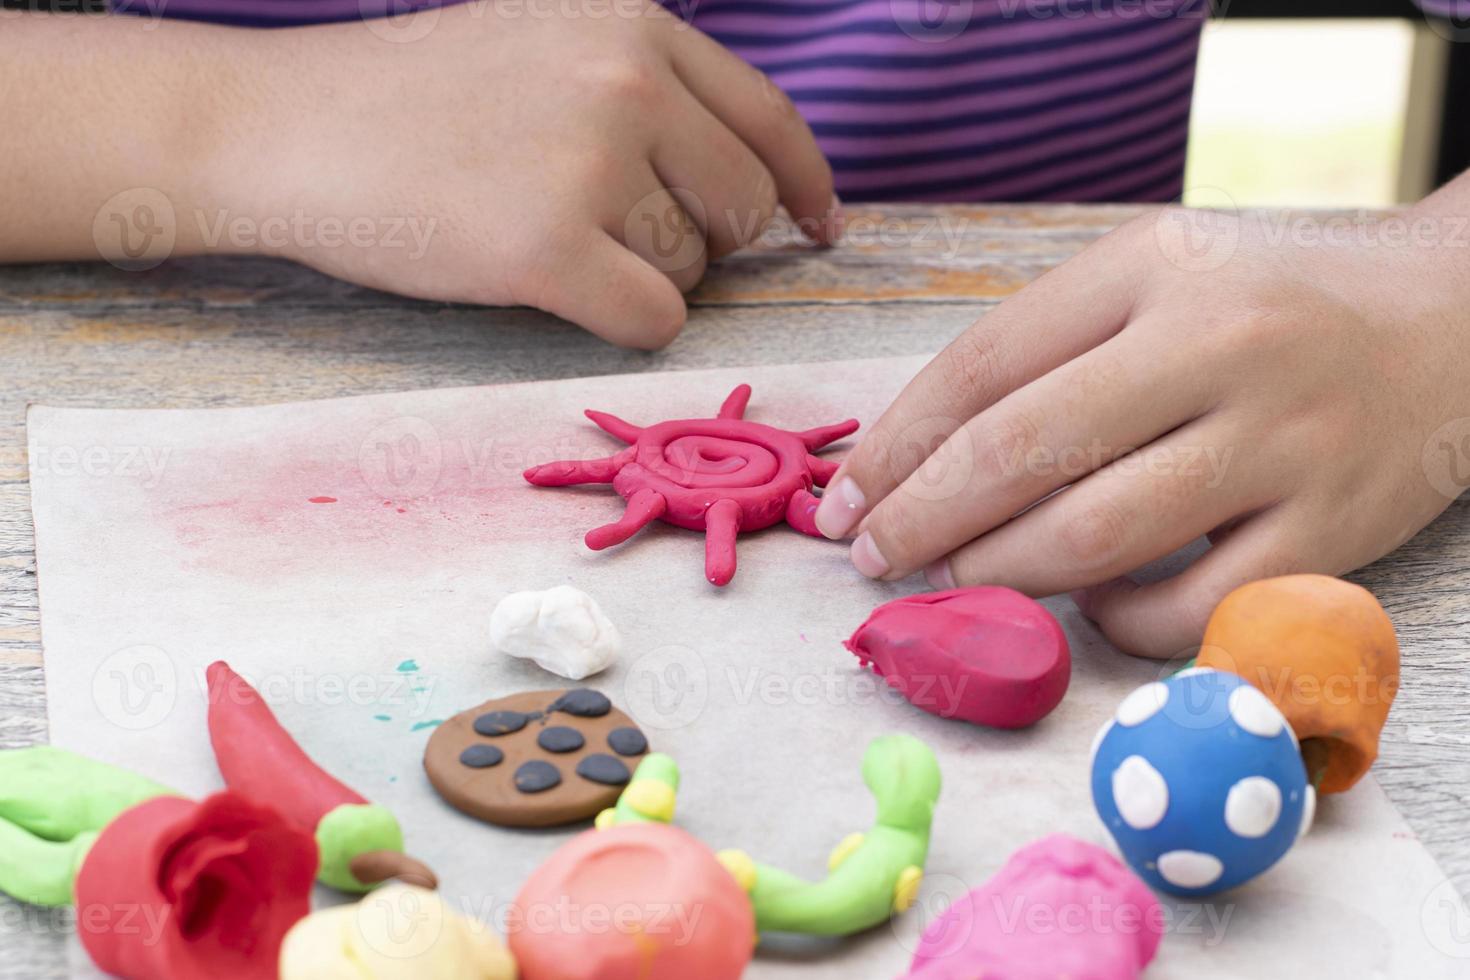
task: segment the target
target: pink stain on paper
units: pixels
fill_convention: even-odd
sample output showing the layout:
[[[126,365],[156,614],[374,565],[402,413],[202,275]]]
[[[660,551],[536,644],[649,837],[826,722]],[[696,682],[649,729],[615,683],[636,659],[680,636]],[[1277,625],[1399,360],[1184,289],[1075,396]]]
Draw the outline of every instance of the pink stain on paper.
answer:
[[[487,437],[469,420],[375,438],[360,435],[374,426],[367,420],[340,419],[289,440],[273,435],[268,445],[219,443],[180,451],[174,461],[178,476],[149,490],[151,501],[187,567],[239,576],[332,572],[354,567],[427,568],[442,564],[473,536],[489,540],[535,534],[537,502],[519,484],[519,466],[494,466],[476,455]]]
[[[482,561],[497,546],[520,541],[565,548],[565,558],[577,556],[576,527],[601,523],[607,511],[602,494],[589,489],[547,494],[524,485],[524,469],[548,459],[590,460],[607,456],[606,436],[571,421],[562,404],[581,395],[549,384],[475,390],[447,398],[432,392],[386,411],[382,399],[260,409],[261,415],[212,424],[190,419],[170,458],[168,478],[136,487],[166,548],[185,570],[253,579],[298,574],[371,574],[374,569],[451,571],[459,561]],[[688,391],[667,387],[634,394],[650,413],[689,402]],[[831,411],[826,405],[806,404],[803,414]],[[389,415],[405,407],[415,414]]]

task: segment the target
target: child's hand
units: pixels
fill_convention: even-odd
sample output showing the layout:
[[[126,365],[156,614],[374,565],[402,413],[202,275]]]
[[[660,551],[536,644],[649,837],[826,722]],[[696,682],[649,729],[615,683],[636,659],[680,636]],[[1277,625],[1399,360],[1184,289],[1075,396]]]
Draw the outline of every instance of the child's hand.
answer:
[[[820,241],[837,233],[830,168],[792,104],[768,79],[708,38],[654,6],[633,17],[628,3],[473,4],[441,10],[432,31],[404,44],[385,40],[391,25],[368,23],[234,36],[259,47],[260,77],[239,81],[251,123],[235,135],[250,150],[228,179],[235,206],[258,219],[299,214],[385,222],[406,216],[420,233],[433,222],[425,255],[406,231],[400,247],[312,247],[296,241],[273,251],[353,282],[422,298],[490,304],[527,304],[551,311],[619,344],[656,349],[672,340],[686,320],[682,294],[702,277],[706,262],[753,240],[780,201]]]
[[[935,587],[996,583],[1039,596],[1079,589],[1078,605],[1118,646],[1135,653],[1167,657],[1197,644],[1212,607],[1231,588],[1256,578],[1298,571],[1342,573],[1372,561],[1400,545],[1443,510],[1470,478],[1470,252],[1465,222],[1443,214],[1451,202],[1443,192],[1406,216],[1369,226],[1333,224],[1274,215],[1230,216],[1171,210],[1133,221],[1029,286],[979,321],[923,370],[847,460],[824,497],[816,519],[830,537],[858,532],[852,560],[868,576],[896,579],[922,569]],[[1139,586],[1125,575],[1207,533],[1215,546],[1180,575]]]

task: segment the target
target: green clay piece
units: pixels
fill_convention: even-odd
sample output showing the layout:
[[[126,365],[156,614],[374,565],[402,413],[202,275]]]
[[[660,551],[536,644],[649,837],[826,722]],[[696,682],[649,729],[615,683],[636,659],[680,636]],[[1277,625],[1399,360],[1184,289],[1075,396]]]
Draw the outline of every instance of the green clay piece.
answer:
[[[933,812],[942,784],[936,756],[924,743],[908,735],[894,734],[874,739],[864,756],[863,776],[877,803],[877,822],[868,832],[850,835],[833,848],[828,877],[813,883],[775,868],[753,862],[742,851],[722,851],[719,857],[750,895],[759,931],[841,936],[868,929],[905,910],[915,898],[927,856]],[[606,811],[598,825],[671,821],[674,795],[679,785],[679,770],[671,758],[655,752],[644,759],[615,808]],[[665,805],[650,805],[664,799]]]
[[[44,839],[0,819],[0,890],[21,902],[50,907],[66,906],[72,903],[75,877],[98,835],[93,832],[83,833],[69,841],[58,842]]]
[[[101,830],[121,813],[149,799],[178,793],[135,773],[45,745],[0,752],[0,890],[22,901],[45,906],[60,906],[72,903],[74,878]]]
[[[834,865],[824,881],[810,882],[780,870],[756,863],[751,893],[758,931],[834,936],[848,935],[878,925],[913,902],[928,853],[932,815],[941,787],[940,769],[932,750],[913,736],[893,734],[874,739],[865,754],[862,775],[877,803],[877,822],[867,833],[846,838],[834,853]]]
[[[400,825],[390,811],[378,804],[343,804],[328,812],[318,824],[315,834],[320,853],[319,880],[330,887],[346,892],[366,893],[379,883],[362,883],[352,873],[348,865],[356,858],[365,853],[383,851],[404,852],[404,839]]]
[[[46,745],[0,751],[0,817],[43,839],[66,842],[86,831],[99,831],[125,810],[149,799],[179,793],[127,770]]]
[[[673,819],[676,796],[680,781],[679,767],[670,756],[662,753],[649,753],[638,765],[630,782],[611,811],[610,822],[614,824],[641,823],[670,823]],[[600,821],[600,825],[605,826],[606,822]]]

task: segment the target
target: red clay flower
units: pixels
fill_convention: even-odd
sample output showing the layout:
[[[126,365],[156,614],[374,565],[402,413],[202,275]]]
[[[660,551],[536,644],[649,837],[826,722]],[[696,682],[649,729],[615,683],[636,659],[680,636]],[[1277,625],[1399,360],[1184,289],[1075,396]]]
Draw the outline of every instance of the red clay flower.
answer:
[[[308,913],[318,857],[313,836],[290,825],[276,812],[227,791],[197,802],[177,797],[161,797],[128,809],[104,829],[77,874],[75,889],[78,930],[84,946],[101,969],[131,980],[275,980],[280,943],[291,926]]]

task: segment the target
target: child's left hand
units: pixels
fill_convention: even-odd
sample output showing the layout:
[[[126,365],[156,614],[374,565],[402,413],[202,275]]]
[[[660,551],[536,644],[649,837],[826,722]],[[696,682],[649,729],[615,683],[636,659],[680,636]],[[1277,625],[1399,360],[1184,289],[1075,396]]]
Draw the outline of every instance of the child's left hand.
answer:
[[[1324,224],[1324,219],[1163,211],[1132,221],[1006,301],[958,338],[917,376],[840,469],[816,516],[831,538],[857,532],[852,561],[866,575],[894,580],[924,568],[932,586],[1003,584],[1037,596],[1075,590],[1079,606],[1121,649],[1166,657],[1197,644],[1208,615],[1224,593],[1249,580],[1296,571],[1346,573],[1395,549],[1446,508],[1470,479],[1470,254],[1465,227],[1447,215],[1444,193],[1413,212],[1375,224]],[[1139,585],[1125,575],[1207,534],[1215,546],[1183,572],[1155,584]]]

